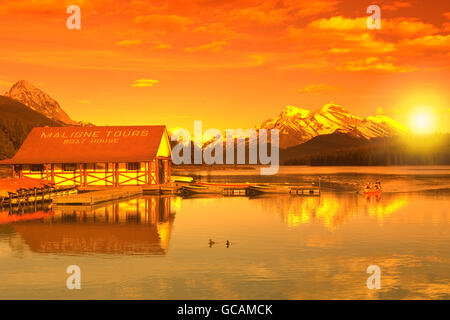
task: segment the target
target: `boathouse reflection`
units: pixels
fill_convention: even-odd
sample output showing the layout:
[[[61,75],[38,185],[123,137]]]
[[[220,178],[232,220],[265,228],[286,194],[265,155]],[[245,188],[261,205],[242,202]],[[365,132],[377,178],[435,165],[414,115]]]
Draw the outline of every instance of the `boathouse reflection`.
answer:
[[[52,215],[38,221],[18,222],[13,225],[32,252],[60,254],[109,254],[132,255],[138,254],[149,255],[163,255],[167,253],[171,230],[174,220],[174,215],[171,211],[171,199],[164,197],[143,197],[120,202],[112,202],[93,207],[73,206],[62,206],[52,208]]]

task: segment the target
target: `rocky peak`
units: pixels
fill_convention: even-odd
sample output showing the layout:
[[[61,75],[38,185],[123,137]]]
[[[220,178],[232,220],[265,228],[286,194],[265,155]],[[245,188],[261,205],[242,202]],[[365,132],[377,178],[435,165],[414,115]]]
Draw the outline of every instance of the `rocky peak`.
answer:
[[[24,104],[30,108],[46,116],[51,119],[70,125],[75,125],[79,123],[73,121],[61,107],[57,101],[41,90],[24,80],[20,80],[12,86],[6,94],[9,97]]]

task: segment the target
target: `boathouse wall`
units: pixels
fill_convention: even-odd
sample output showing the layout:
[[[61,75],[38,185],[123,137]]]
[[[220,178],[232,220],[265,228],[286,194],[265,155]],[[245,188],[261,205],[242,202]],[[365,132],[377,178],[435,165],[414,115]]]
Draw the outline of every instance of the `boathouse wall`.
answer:
[[[13,165],[13,177],[25,177],[45,180],[55,185],[70,185],[93,186],[123,186],[157,184],[169,183],[170,179],[171,163],[170,158],[160,157],[152,161],[127,163],[94,163],[68,164],[19,165]]]

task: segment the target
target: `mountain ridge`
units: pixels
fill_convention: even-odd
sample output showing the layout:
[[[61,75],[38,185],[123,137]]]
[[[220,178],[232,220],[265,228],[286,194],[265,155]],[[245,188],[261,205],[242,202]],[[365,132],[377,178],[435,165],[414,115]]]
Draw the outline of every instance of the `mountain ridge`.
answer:
[[[293,106],[286,106],[278,116],[264,121],[255,128],[260,129],[278,129],[280,133],[280,148],[287,148],[301,144],[319,135],[330,134],[334,132],[340,132],[367,139],[382,137],[389,137],[406,134],[407,130],[404,126],[389,117],[381,115],[376,115],[363,118],[351,114],[342,106],[332,103],[327,103],[320,109],[313,111]]]
[[[11,86],[11,88],[5,94],[5,96],[17,101],[33,110],[42,114],[48,118],[62,123],[66,125],[80,125],[82,123],[72,120],[69,116],[62,108],[56,100],[46,93],[25,80],[20,80]]]
[[[53,120],[21,103],[15,100],[5,96],[0,96],[0,159],[9,158],[13,156],[33,127],[46,126],[63,126],[60,122]]]

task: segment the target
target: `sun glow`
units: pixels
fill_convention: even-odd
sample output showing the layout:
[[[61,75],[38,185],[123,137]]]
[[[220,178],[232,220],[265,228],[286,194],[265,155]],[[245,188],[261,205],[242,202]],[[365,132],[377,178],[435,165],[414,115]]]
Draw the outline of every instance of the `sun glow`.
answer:
[[[436,129],[436,118],[432,108],[419,108],[414,111],[411,115],[410,120],[410,126],[413,133],[420,134],[428,134],[433,133]]]

